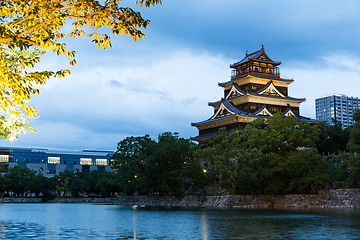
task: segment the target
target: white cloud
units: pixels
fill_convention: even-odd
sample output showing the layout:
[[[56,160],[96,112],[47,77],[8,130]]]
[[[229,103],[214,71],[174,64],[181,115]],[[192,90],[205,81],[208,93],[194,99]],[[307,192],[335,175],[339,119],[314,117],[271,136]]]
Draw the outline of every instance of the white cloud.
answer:
[[[359,82],[360,76],[360,59],[352,55],[338,53],[334,53],[322,57],[323,61],[316,64],[300,64],[293,66],[282,68],[283,75],[290,78],[294,78],[295,82],[289,86],[289,95],[296,97],[306,97],[307,101],[301,105],[301,115],[315,117],[315,99],[325,95],[335,93],[344,94],[349,96],[360,97],[359,91],[358,90],[360,86]]]
[[[41,94],[30,102],[36,106],[40,114],[40,119],[31,121],[37,130],[37,134],[29,134],[25,137],[20,135],[20,140],[12,144],[43,146],[62,146],[62,148],[82,148],[87,145],[96,147],[103,146],[115,148],[117,142],[126,136],[150,134],[154,137],[165,131],[179,132],[181,136],[188,137],[197,135],[197,130],[191,127],[190,123],[208,119],[212,114],[212,108],[207,106],[207,102],[220,99],[223,94],[222,89],[217,86],[217,82],[228,81],[230,74],[228,66],[230,60],[220,56],[213,56],[208,53],[195,53],[188,50],[169,52],[162,58],[150,61],[146,65],[136,66],[129,66],[125,64],[119,69],[116,62],[104,63],[94,60],[91,66],[84,68],[74,69],[72,75],[64,79],[53,79],[41,88]]]
[[[290,95],[296,97],[306,97],[308,101],[300,106],[302,115],[314,117],[314,99],[323,95],[335,92],[358,96],[359,62],[357,41],[360,34],[358,13],[360,2],[353,0],[335,1],[323,0],[313,1],[309,0],[297,1],[280,0],[275,2],[266,0],[252,1],[229,0],[221,3],[211,0],[206,2],[186,0],[182,1],[164,1],[164,5],[139,9],[144,17],[152,20],[150,28],[146,29],[147,38],[135,43],[127,36],[112,38],[113,49],[105,50],[97,49],[90,39],[79,39],[68,41],[68,49],[77,51],[78,66],[70,67],[65,57],[51,54],[44,57],[39,68],[48,70],[71,69],[72,75],[64,79],[51,79],[46,85],[41,87],[41,95],[30,101],[39,109],[40,119],[30,122],[39,131],[35,134],[20,135],[20,139],[11,145],[81,149],[85,147],[94,148],[111,148],[125,136],[150,134],[154,137],[165,131],[178,131],[183,138],[197,135],[197,129],[190,126],[190,122],[202,121],[210,117],[213,111],[206,102],[219,100],[223,95],[223,90],[216,84],[230,79],[229,64],[242,59],[245,50],[256,51],[263,42],[270,57],[285,62],[281,67],[282,76],[286,78],[294,78],[295,82],[290,85]]]

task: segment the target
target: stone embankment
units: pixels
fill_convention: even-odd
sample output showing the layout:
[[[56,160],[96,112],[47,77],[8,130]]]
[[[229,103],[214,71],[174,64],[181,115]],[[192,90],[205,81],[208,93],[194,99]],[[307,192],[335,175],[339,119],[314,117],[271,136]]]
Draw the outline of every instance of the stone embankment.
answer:
[[[5,198],[0,198],[0,203],[41,203],[42,201],[42,199],[40,198],[19,198],[3,197]]]
[[[47,202],[56,203],[112,203],[110,204],[114,203],[115,199],[116,198],[55,198],[55,199],[47,201]]]
[[[221,196],[186,196],[181,198],[170,196],[127,196],[117,197],[114,204],[125,205],[136,205],[159,206],[190,206],[213,207],[227,208],[232,207],[247,208],[251,207],[256,208],[290,208],[294,207],[303,208],[360,208],[360,189],[348,189],[344,190],[323,190],[316,194],[294,194],[278,195],[274,196],[270,195],[241,195],[235,196],[231,195]]]
[[[47,203],[109,203],[113,204],[115,200],[115,198],[56,198],[52,200],[48,200]],[[3,197],[5,198],[0,198],[0,203],[40,203],[42,202],[42,198],[17,198]]]
[[[136,205],[159,206],[190,206],[199,207],[240,208],[291,208],[295,207],[300,208],[360,208],[360,189],[350,189],[338,190],[323,190],[316,194],[290,194],[271,196],[273,195],[239,195],[235,196],[231,195],[219,196],[187,196],[179,198],[172,196],[119,196],[116,198],[57,198],[46,202],[53,203],[105,203],[121,205]],[[42,198],[0,198],[0,203],[38,203],[42,202]]]

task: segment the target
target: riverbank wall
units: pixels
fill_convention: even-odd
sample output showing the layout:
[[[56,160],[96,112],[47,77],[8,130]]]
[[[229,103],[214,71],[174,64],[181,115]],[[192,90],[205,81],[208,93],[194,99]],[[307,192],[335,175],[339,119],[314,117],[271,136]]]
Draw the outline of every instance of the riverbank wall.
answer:
[[[45,201],[48,203],[108,203],[112,204],[115,202],[115,198],[55,198],[55,199]],[[42,198],[19,198],[3,197],[5,198],[0,198],[0,203],[39,203],[43,202]]]
[[[288,194],[271,196],[273,195],[236,195],[214,196],[186,196],[181,198],[172,196],[120,196],[115,199],[114,204],[125,205],[136,205],[159,206],[186,206],[209,207],[232,208],[360,208],[360,189],[348,189],[344,190],[323,190],[316,194]]]
[[[360,208],[360,189],[337,189],[333,190],[322,190],[317,194],[300,194],[270,195],[232,195],[210,196],[185,196],[180,198],[173,196],[119,196],[115,198],[58,198],[46,201],[49,203],[104,203],[120,205],[135,205],[158,206],[179,206],[200,207],[223,208]],[[42,198],[0,198],[0,203],[42,203]]]

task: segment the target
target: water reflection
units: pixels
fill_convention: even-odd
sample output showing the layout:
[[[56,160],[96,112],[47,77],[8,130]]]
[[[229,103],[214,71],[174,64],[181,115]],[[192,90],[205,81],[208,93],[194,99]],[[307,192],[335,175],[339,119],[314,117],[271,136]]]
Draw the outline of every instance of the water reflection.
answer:
[[[137,219],[136,212],[134,212],[132,216],[133,232],[133,238],[136,239],[137,239],[137,233],[136,235],[137,226]],[[137,207],[137,205],[135,205],[134,204],[133,209],[136,209]]]
[[[202,212],[201,215],[200,219],[201,221],[201,228],[202,238],[203,240],[207,240],[208,238],[208,227],[207,216],[206,212]]]
[[[331,210],[325,209],[286,209],[282,210],[228,209],[215,209],[168,207],[125,206],[80,204],[0,204],[0,239],[137,239],[201,239],[205,240],[212,239],[360,239],[360,211],[352,209]]]
[[[0,239],[5,239],[5,235],[6,225],[4,221],[0,221]]]

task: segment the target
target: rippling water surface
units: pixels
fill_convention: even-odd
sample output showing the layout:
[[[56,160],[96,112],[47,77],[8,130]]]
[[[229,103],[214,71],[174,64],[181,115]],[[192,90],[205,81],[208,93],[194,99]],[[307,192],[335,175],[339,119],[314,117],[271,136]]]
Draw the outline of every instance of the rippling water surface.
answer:
[[[305,210],[225,209],[188,208],[172,207],[152,207],[85,204],[58,204],[42,203],[40,204],[0,204],[0,239],[360,239],[360,211],[355,209],[328,210],[324,209],[318,210],[311,209]]]

